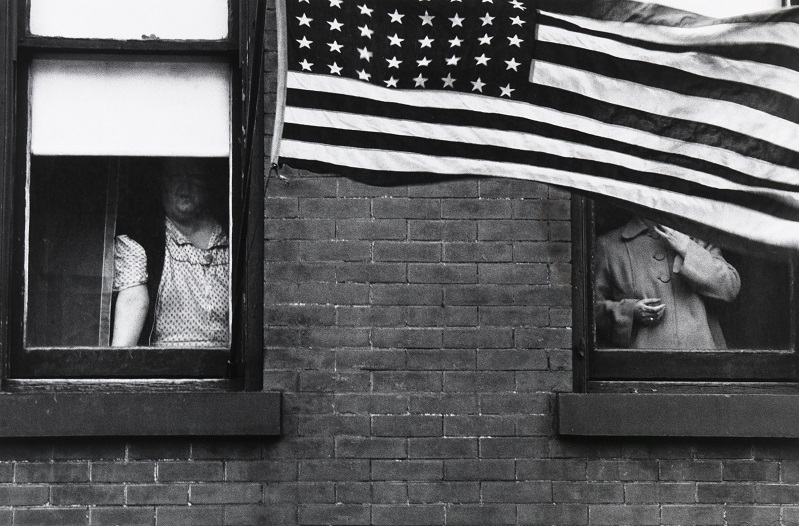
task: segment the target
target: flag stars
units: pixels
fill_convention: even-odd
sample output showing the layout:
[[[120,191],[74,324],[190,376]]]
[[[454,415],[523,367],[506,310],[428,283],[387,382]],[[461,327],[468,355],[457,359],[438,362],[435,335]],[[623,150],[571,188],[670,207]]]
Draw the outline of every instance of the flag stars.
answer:
[[[400,60],[398,60],[395,56],[390,59],[385,59],[388,63],[388,67],[390,68],[394,68],[399,69],[399,65],[404,61]]]
[[[436,17],[433,15],[429,15],[428,11],[426,10],[424,15],[419,15],[419,19],[420,18],[422,22],[421,26],[428,25],[433,26],[433,19]]]
[[[406,15],[400,14],[397,12],[399,11],[395,9],[394,13],[390,13],[388,14],[391,19],[391,23],[395,23],[394,22],[402,24],[402,18]]]
[[[370,39],[372,38],[372,33],[373,35],[374,31],[370,29],[365,25],[363,26],[357,26],[360,31],[360,36],[362,37],[366,37]]]
[[[399,79],[395,79],[392,75],[390,78],[384,81],[387,87],[392,87],[396,88],[397,87],[397,83]]]
[[[341,28],[344,24],[337,21],[337,19],[332,20],[334,21],[327,21],[330,26],[330,30],[333,31],[337,31],[341,32]]]
[[[466,19],[461,17],[456,13],[453,17],[449,18],[452,24],[452,27],[457,27],[455,26],[463,27],[462,22]]]
[[[371,75],[370,73],[367,73],[365,69],[364,70],[360,70],[356,72],[360,80],[369,81],[370,81]]]
[[[310,47],[313,41],[308,40],[304,35],[303,38],[297,40],[300,49],[305,48],[311,49],[310,48],[312,47]]]
[[[518,0],[513,0],[510,2],[514,8],[519,9],[523,11],[526,10],[526,6],[525,8],[522,3]]]
[[[457,37],[453,38],[454,39],[449,40],[450,46],[451,47],[460,47],[463,40]]]
[[[522,20],[520,20],[522,19],[518,16],[514,17],[511,17],[510,19],[512,23],[512,25],[517,25],[521,27],[522,26],[527,22]]]
[[[523,42],[523,39],[518,38],[518,35],[514,35],[513,37],[507,37],[509,41],[509,46],[515,46],[520,48],[520,43]]]
[[[490,16],[487,12],[484,17],[479,18],[482,22],[482,26],[491,25],[493,25],[493,21],[495,17]]]
[[[500,87],[501,92],[500,97],[506,96],[511,99],[511,93],[516,90],[515,89],[510,87],[510,83],[508,85],[504,87]]]
[[[395,33],[395,35],[388,37],[389,42],[390,40],[390,45],[395,46],[401,47],[401,43],[405,40],[397,36],[399,35]]]
[[[494,37],[490,36],[486,33],[484,36],[479,38],[480,45],[491,45],[491,42],[493,38]]]
[[[432,48],[432,43],[435,41],[427,36],[423,39],[418,40],[418,43],[419,41],[421,47],[419,48]]]
[[[305,13],[300,17],[295,17],[297,18],[299,22],[299,26],[306,26],[310,28],[310,22],[314,20],[312,18],[308,18]]]
[[[475,81],[471,81],[472,86],[472,91],[478,91],[481,93],[483,92],[483,88],[486,84],[481,81],[481,78],[479,78]]]
[[[448,66],[457,66],[458,62],[460,61],[461,57],[457,57],[456,55],[451,56],[453,57],[445,58],[445,59]]]
[[[365,15],[371,17],[373,10],[373,9],[368,8],[365,4],[358,6],[361,15]]]
[[[343,47],[343,45],[337,43],[337,41],[335,41],[331,43],[326,44],[329,46],[331,52],[333,52],[340,53],[340,52]]]
[[[426,56],[416,61],[419,68],[420,67],[424,67],[428,66],[431,62],[430,58],[429,60]]]
[[[513,69],[514,71],[518,71],[518,66],[522,64],[521,63],[515,61],[515,57],[510,59],[512,60],[504,61],[507,65],[506,71],[509,70]]]
[[[300,65],[304,71],[311,71],[311,69],[313,65],[313,63],[308,62],[305,58],[300,64]]]
[[[425,84],[429,79],[423,77],[421,73],[414,79],[415,87],[418,87],[425,88]]]
[[[362,48],[357,48],[357,50],[359,54],[359,58],[368,62],[370,62],[371,58],[374,54],[366,48],[368,47],[364,47]]]
[[[445,88],[449,87],[454,89],[454,83],[457,79],[452,78],[451,74],[448,73],[447,77],[441,78],[442,82],[444,83],[443,86]]]
[[[338,66],[336,62],[332,63],[334,64],[328,66],[330,70],[330,74],[333,74],[340,75],[341,72],[343,68],[339,66]]]
[[[343,1],[344,0],[330,0],[330,7],[335,7],[341,9],[341,5]]]
[[[479,57],[475,57],[476,62],[476,66],[477,65],[487,66],[490,59],[490,57],[486,57],[485,53],[484,53]]]

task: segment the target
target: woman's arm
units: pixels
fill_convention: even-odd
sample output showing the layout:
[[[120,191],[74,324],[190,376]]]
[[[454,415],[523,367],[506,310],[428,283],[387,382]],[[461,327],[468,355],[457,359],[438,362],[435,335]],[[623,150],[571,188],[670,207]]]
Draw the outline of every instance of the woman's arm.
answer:
[[[116,299],[112,346],[117,347],[124,347],[137,345],[149,308],[149,297],[146,285],[141,284],[119,291]]]

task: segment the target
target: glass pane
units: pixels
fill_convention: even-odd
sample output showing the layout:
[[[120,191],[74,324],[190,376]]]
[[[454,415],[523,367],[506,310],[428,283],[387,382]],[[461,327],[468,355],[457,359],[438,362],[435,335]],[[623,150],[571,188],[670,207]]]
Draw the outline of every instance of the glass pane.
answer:
[[[229,65],[223,62],[181,59],[162,59],[157,61],[136,57],[123,61],[116,57],[109,59],[60,59],[45,57],[32,61],[30,76],[31,152],[40,155],[96,155],[228,157],[230,149],[231,74]]]
[[[94,38],[136,40],[156,39],[183,40],[218,40],[228,38],[228,4],[226,0],[30,0],[30,30],[32,35],[74,38]]]
[[[148,345],[172,347],[228,347],[230,334],[229,167],[228,158],[194,158],[31,156],[28,207],[26,270],[26,346],[125,346]]]
[[[790,261],[773,260],[714,246],[713,240],[685,236],[677,231],[668,231],[650,220],[597,201],[595,211],[594,306],[597,346],[603,348],[670,349],[692,350],[713,349],[789,349],[791,345],[791,298]],[[685,251],[685,257],[667,240],[669,236]]]
[[[642,1],[655,3],[672,7],[712,17],[727,17],[759,11],[775,9],[782,7],[782,0],[705,0],[701,1],[693,0],[644,0]]]

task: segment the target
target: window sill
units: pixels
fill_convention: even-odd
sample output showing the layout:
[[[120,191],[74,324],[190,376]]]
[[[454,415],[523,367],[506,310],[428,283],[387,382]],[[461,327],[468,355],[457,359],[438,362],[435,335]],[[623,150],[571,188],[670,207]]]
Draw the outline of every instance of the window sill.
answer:
[[[280,392],[172,392],[142,393],[96,392],[10,393],[0,394],[0,437],[65,437],[88,436],[257,436],[278,435],[280,431]]]
[[[558,395],[558,432],[562,435],[585,436],[652,436],[697,437],[775,437],[792,438],[799,437],[799,396],[770,394],[677,394],[568,393]]]

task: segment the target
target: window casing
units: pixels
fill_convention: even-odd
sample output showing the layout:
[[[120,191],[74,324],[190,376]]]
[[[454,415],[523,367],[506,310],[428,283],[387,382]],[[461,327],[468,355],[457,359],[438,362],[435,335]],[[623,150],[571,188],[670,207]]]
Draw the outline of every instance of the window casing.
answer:
[[[2,285],[0,340],[2,344],[5,388],[16,389],[55,379],[197,380],[197,386],[262,389],[262,142],[261,71],[264,7],[261,1],[216,1],[206,25],[196,29],[186,22],[170,34],[168,25],[156,25],[164,38],[148,30],[137,35],[141,25],[86,33],[86,27],[59,29],[58,17],[40,20],[41,13],[47,13],[50,0],[23,0],[6,4],[8,17],[3,25],[3,111],[6,123],[2,153],[2,255],[0,270]],[[136,177],[143,172],[157,173],[157,158],[198,157],[224,171],[223,206],[230,246],[229,346],[191,348],[140,346],[113,349],[108,343],[112,307],[109,282],[114,274],[110,248],[126,201],[118,196],[147,190]],[[202,90],[227,89],[228,104],[220,110],[218,93],[207,100],[216,101],[215,115],[207,116],[194,128],[205,126],[210,135],[208,144],[182,138],[175,130],[161,130],[173,122],[162,115],[175,105],[173,100],[154,101],[152,115],[142,116],[135,106],[123,108],[119,102],[140,96],[149,87],[158,91],[159,70],[179,70],[190,85],[181,100],[198,91],[200,107],[207,108]],[[95,234],[72,236],[88,245],[71,247],[72,255],[62,260],[93,268],[90,292],[100,288],[108,298],[87,301],[100,317],[78,303],[63,304],[52,291],[54,281],[34,278],[34,265],[42,266],[43,254],[52,255],[55,262],[46,271],[60,270],[58,242],[68,228],[59,217],[69,218]],[[64,133],[77,113],[38,110],[61,103],[57,87],[65,71],[78,81],[73,90],[80,96],[81,84],[94,76],[119,81],[119,89],[126,89],[125,74],[142,84],[115,100],[113,86],[106,90],[105,111],[94,109],[94,122],[73,128],[89,134],[70,143],[79,133]],[[73,8],[96,9],[105,3],[92,0],[72,0]],[[133,132],[110,141],[102,125]],[[63,336],[42,338],[58,317]],[[130,9],[157,8],[156,3],[127,2]],[[90,318],[91,330],[74,330],[82,318]],[[153,120],[151,128],[129,122],[138,118]],[[65,174],[73,174],[69,183],[53,189]],[[219,5],[224,6],[224,23],[219,23]],[[72,300],[79,295],[63,291],[62,297]],[[74,74],[83,66],[87,75]],[[52,210],[55,202],[64,210]]]

